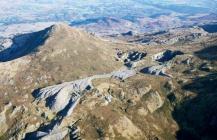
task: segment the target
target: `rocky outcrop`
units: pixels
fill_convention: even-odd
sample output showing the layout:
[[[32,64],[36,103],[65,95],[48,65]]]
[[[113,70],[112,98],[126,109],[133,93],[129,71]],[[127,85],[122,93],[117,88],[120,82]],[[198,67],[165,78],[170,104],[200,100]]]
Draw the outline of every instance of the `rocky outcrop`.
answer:
[[[147,67],[146,67],[140,70],[141,73],[154,75],[159,76],[164,76],[171,77],[171,75],[166,73],[166,71],[170,68],[170,64],[168,63],[164,64],[158,65]]]
[[[111,77],[114,78],[118,79],[123,80],[135,75],[137,73],[133,70],[126,70],[128,69],[124,70],[115,71],[109,74],[99,75],[97,75],[83,79],[65,83],[58,85],[56,85],[41,89],[37,90],[33,93],[33,95],[38,103],[41,102],[45,102],[46,106],[50,108],[53,111],[59,113],[57,112],[63,111],[66,107],[69,108],[70,108],[68,113],[67,111],[67,114],[70,115],[76,105],[76,103],[84,93],[93,89],[92,82],[92,80],[96,79],[107,78]]]
[[[37,132],[30,134],[32,133],[27,134],[24,139],[27,140],[31,139],[36,140],[40,139],[41,140],[63,140],[68,139],[73,140],[77,140],[81,139],[79,137],[79,131],[77,127],[73,124],[71,125],[73,126],[64,127],[66,128],[60,128],[62,129],[57,128],[49,132],[50,131],[45,132],[41,131],[37,131]]]
[[[144,57],[148,54],[145,52],[134,51],[124,52],[120,50],[116,50],[118,51],[117,54],[117,58],[122,61],[124,62],[125,66],[130,67],[134,67],[134,64],[137,64],[135,63],[141,60],[145,58]]]
[[[127,70],[121,70],[113,72],[112,73],[112,77],[116,78],[117,79],[123,80],[133,76],[137,73],[136,72],[135,70],[131,70],[125,69]]]
[[[159,64],[151,66],[146,67],[140,70],[141,73],[149,74],[153,75],[162,76],[172,77],[173,76],[165,72],[171,67],[172,63],[169,61],[171,60],[178,55],[183,55],[184,53],[180,51],[175,51],[167,50],[162,52],[161,52],[152,56],[152,60],[155,61],[159,62]]]
[[[121,135],[123,137],[128,140],[133,139],[137,139],[141,137],[142,135],[142,133],[140,129],[136,126],[135,126],[131,120],[125,116],[122,117],[118,120],[117,125],[116,123],[113,127],[113,129],[117,131],[117,133]]]
[[[71,108],[66,112],[69,116],[71,114],[76,104],[76,102],[82,95],[86,90],[90,90],[92,87],[91,83],[91,79],[87,79],[89,78],[85,79],[84,79],[58,85],[48,87],[34,92],[33,95],[36,99],[37,102],[45,101],[47,107],[48,107],[53,111],[59,113],[57,112],[63,111],[66,107]]]
[[[161,106],[165,103],[164,102],[160,95],[156,90],[156,92],[150,91],[150,92],[146,94],[142,97],[145,102],[145,103],[147,106],[148,110],[152,113],[161,107],[163,107]]]
[[[172,45],[177,44],[190,43],[196,41],[197,41],[202,38],[206,38],[208,35],[208,33],[201,28],[196,26],[195,27],[189,28],[190,27],[184,28],[177,28],[166,30],[148,34],[139,34],[132,36],[134,37],[128,36],[127,40],[129,40],[129,42],[134,42],[152,46],[153,45]]]
[[[13,41],[9,38],[0,38],[0,52],[3,51],[3,50],[8,48],[12,46],[11,45],[13,44]]]
[[[154,61],[162,62],[166,62],[172,60],[175,56],[179,55],[183,55],[184,53],[180,51],[175,51],[167,50],[165,51],[164,51],[160,53],[154,55],[153,58]]]
[[[133,31],[129,31],[125,33],[121,33],[122,36],[133,36],[134,35]]]
[[[34,132],[28,135],[27,137],[42,137],[48,139],[55,137],[56,137],[56,140],[62,140],[58,137],[62,137],[65,132],[58,133],[57,134],[56,129],[61,129],[61,123],[65,117],[67,117],[71,115],[74,109],[79,102],[82,96],[89,91],[90,91],[94,88],[92,84],[92,80],[96,79],[107,78],[113,78],[123,80],[135,75],[136,74],[135,70],[121,69],[122,70],[111,72],[113,73],[101,75],[97,75],[83,79],[70,82],[68,82],[58,85],[56,85],[41,89],[39,89],[33,92],[33,96],[35,97],[35,102],[39,104],[40,103],[45,103],[45,106],[49,108],[51,111],[56,113],[56,115],[55,119],[53,119],[51,123],[47,125],[47,128],[39,131]],[[112,96],[110,95],[105,95],[103,99],[105,100],[106,104],[110,103],[112,100]],[[49,130],[50,132],[47,131]],[[37,135],[39,134],[40,136]]]
[[[1,125],[0,130],[0,136],[5,133],[8,129],[7,118],[7,114],[6,114],[9,109],[12,108],[12,104],[10,103],[4,107],[4,109],[0,114],[0,127]]]
[[[0,114],[0,138],[7,139],[8,137],[8,135],[13,135],[15,137],[20,139],[22,136],[18,134],[17,136],[18,131],[19,131],[23,128],[24,124],[25,123],[22,123],[18,122],[22,117],[23,114],[25,110],[25,106],[24,105],[20,106],[14,106],[10,101],[9,103],[5,105],[3,110]],[[17,121],[18,123],[16,123]]]

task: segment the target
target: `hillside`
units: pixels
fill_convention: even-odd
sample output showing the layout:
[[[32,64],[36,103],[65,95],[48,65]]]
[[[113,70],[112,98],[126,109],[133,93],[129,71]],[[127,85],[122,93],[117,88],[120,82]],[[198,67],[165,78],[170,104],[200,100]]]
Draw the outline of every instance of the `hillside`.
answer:
[[[72,28],[65,24],[61,23],[33,33],[15,36],[13,40],[13,44],[8,48],[0,52],[0,98],[1,113],[0,114],[0,139],[6,140],[10,138],[31,140],[38,139],[76,140],[83,139],[119,139],[138,140],[142,139],[153,140],[171,140],[175,139],[182,140],[190,138],[197,139],[201,138],[211,140],[216,138],[216,113],[212,110],[216,110],[216,73],[217,69],[216,52],[216,35],[207,33],[199,28],[191,29],[186,28],[186,34],[182,34],[180,28],[177,33],[174,28],[171,38],[167,37],[169,33],[161,34],[160,37],[168,39],[169,43],[174,38],[181,38],[198,31],[204,33],[204,36],[175,43],[170,43],[141,45],[118,40],[113,41],[98,37],[80,30]],[[156,40],[159,36],[156,33]]]
[[[116,51],[115,50],[116,44],[112,44],[95,37],[79,30],[71,28],[67,25],[63,24],[58,24],[45,29],[41,31],[29,34],[21,35],[15,38],[16,42],[9,48],[5,50],[0,52],[0,60],[5,61],[0,63],[1,81],[2,79],[0,89],[2,93],[6,93],[10,95],[16,93],[21,93],[23,94],[31,92],[32,90],[46,85],[50,85],[81,78],[97,74],[101,74],[111,72],[118,69],[122,66],[121,62],[116,61],[115,58]],[[1,101],[8,97],[7,96],[0,95],[2,96]],[[19,37],[21,36],[25,36],[21,39]]]

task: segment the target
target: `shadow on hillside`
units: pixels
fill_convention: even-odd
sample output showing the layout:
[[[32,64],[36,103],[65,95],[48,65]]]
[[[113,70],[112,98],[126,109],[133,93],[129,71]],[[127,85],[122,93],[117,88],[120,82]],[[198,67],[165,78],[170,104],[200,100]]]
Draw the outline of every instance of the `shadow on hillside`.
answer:
[[[196,52],[195,51],[195,55],[202,59],[211,60],[217,60],[217,45],[215,46],[211,46],[203,49]]]
[[[44,44],[44,42],[48,36],[48,34],[49,28],[46,29],[41,31],[30,33],[23,34],[15,36],[12,40],[13,40],[13,42],[12,46],[0,52],[0,62],[4,62],[13,60],[24,56],[29,54],[34,53],[39,46]]]
[[[211,140],[216,140],[217,138],[217,73],[213,73],[203,77],[195,78],[192,83],[188,84],[184,86],[183,87],[184,90],[188,90],[197,93],[197,96],[193,98],[185,100],[181,105],[177,106],[174,112],[173,111],[173,116],[180,128],[180,129],[177,133],[177,139],[180,140],[198,140],[202,139]]]

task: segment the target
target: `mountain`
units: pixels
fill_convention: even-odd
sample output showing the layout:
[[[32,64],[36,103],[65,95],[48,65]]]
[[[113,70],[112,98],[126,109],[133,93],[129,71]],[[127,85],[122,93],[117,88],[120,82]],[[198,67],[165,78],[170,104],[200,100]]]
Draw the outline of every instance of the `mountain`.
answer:
[[[1,139],[56,139],[60,140],[65,139],[180,139],[197,139],[201,137],[212,140],[216,138],[216,113],[212,111],[215,110],[216,92],[216,55],[215,51],[217,42],[215,33],[208,33],[198,27],[196,28],[174,29],[169,32],[158,33],[149,35],[154,38],[168,38],[169,42],[175,38],[181,38],[184,36],[188,36],[186,41],[178,39],[176,44],[165,43],[164,45],[160,44],[141,44],[137,42],[128,43],[127,40],[108,40],[69,26],[65,24],[61,23],[49,27],[43,30],[27,34],[15,36],[13,40],[17,42],[0,52],[0,59],[5,62],[0,62],[0,94],[0,102],[1,112],[0,110]],[[204,33],[201,37],[191,39],[190,35],[199,33]],[[134,33],[123,37],[138,37]],[[181,30],[186,31],[183,35]]]
[[[100,0],[73,1],[69,0],[10,0],[0,1],[0,140],[101,140],[205,140],[217,140],[217,89],[217,35],[216,30],[217,24],[217,0],[200,0],[196,1],[188,0]]]
[[[118,68],[122,65],[121,62],[116,61],[114,55],[116,53],[115,49],[117,46],[116,44],[112,44],[107,41],[103,41],[100,39],[84,32],[76,29],[74,29],[65,24],[58,24],[47,28],[41,31],[29,34],[20,35],[14,38],[15,42],[11,47],[0,52],[0,56],[1,60],[1,65],[2,79],[5,79],[1,85],[1,90],[6,91],[7,89],[11,91],[15,90],[21,90],[25,87],[19,87],[20,84],[25,86],[26,89],[30,90],[34,89],[43,85],[65,81],[71,81],[71,80],[102,73],[110,72]],[[11,80],[9,75],[7,78],[7,81],[5,78],[9,72],[14,73],[14,76]],[[8,65],[11,69],[5,72],[5,67]],[[15,86],[12,88],[6,88],[11,86]]]

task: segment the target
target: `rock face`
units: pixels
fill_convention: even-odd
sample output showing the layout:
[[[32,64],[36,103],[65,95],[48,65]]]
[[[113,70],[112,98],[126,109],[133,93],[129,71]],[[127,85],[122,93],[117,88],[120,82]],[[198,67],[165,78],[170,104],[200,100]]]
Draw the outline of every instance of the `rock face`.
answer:
[[[45,101],[47,106],[53,111],[59,113],[57,112],[63,111],[66,107],[71,109],[68,110],[70,113],[66,112],[66,114],[71,115],[71,113],[72,111],[76,104],[76,102],[80,97],[85,90],[90,90],[92,87],[89,79],[82,79],[84,80],[80,80],[69,83],[64,83],[60,85],[53,86],[42,89],[33,93],[36,98],[36,99],[38,102],[43,101]]]
[[[132,51],[127,52],[123,52],[119,50],[118,49],[117,55],[118,59],[119,59],[124,62],[124,64],[128,67],[133,67],[135,63],[143,59],[144,59],[144,58],[147,54],[146,52]]]
[[[203,63],[200,67],[200,70],[210,72],[208,71],[212,71],[213,67],[211,65],[207,63]]]
[[[73,111],[73,110],[77,104],[82,95],[87,91],[92,89],[91,78],[84,79],[58,85],[53,86],[38,90],[39,91],[36,90],[33,94],[33,95],[36,99],[37,102],[45,102],[45,105],[51,109],[52,111],[58,113],[56,114],[60,114],[57,116],[63,117],[70,116]]]
[[[143,68],[140,72],[142,73],[154,75],[160,76],[164,76],[171,77],[170,75],[166,73],[167,69],[171,68],[170,67],[170,64],[168,63],[169,64],[165,64],[153,66]]]
[[[145,102],[149,111],[152,113],[161,107],[162,107],[162,106],[164,102],[158,92],[150,92],[148,93],[143,96],[143,100],[145,100]]]
[[[0,123],[1,127],[0,128],[0,135],[4,134],[8,129],[7,120],[6,116],[7,117],[6,115],[8,114],[6,114],[8,110],[12,107],[12,104],[10,103],[4,107],[4,109],[0,114]]]
[[[19,126],[23,124],[21,123],[17,123],[16,121],[22,118],[24,112],[26,111],[24,105],[20,106],[14,106],[10,101],[9,103],[5,105],[3,110],[0,114],[0,126],[1,124],[0,131],[0,138],[5,139],[9,138],[3,134],[7,133],[5,132],[9,132],[13,134],[16,134],[16,130],[21,130],[22,128],[22,126]],[[20,135],[17,135],[17,138],[21,139]]]
[[[129,70],[125,69],[127,70],[120,70],[116,72],[115,71],[109,74],[99,75],[97,75],[83,79],[65,83],[58,85],[52,86],[34,91],[33,94],[37,103],[41,103],[45,102],[46,107],[48,107],[51,111],[56,113],[56,119],[48,125],[48,128],[42,131],[37,131],[31,134],[27,135],[26,139],[31,137],[32,138],[37,138],[41,137],[43,139],[53,139],[60,140],[68,134],[68,132],[66,131],[57,132],[61,130],[55,130],[60,128],[59,127],[59,126],[64,119],[65,117],[69,117],[72,113],[74,109],[79,102],[81,98],[85,95],[85,93],[89,92],[94,88],[92,84],[92,80],[96,79],[107,78],[114,78],[118,79],[123,80],[135,75],[137,73],[133,70]],[[112,100],[112,96],[107,94],[104,98],[108,105]],[[43,134],[39,136],[38,135],[38,134]]]
[[[85,92],[92,90],[94,88],[92,85],[92,80],[97,79],[106,78],[113,77],[111,78],[116,78],[122,80],[126,79],[135,75],[137,73],[133,70],[120,70],[116,72],[112,72],[111,74],[97,75],[83,79],[65,83],[58,85],[56,85],[37,90],[33,92],[33,96],[34,96],[37,102],[45,102],[47,107],[48,107],[53,111],[57,113],[63,111],[67,108],[69,112],[64,112],[68,115],[66,116],[71,115],[71,114],[78,100],[83,96]]]
[[[126,40],[132,43],[133,42],[148,45],[152,46],[155,45],[173,45],[178,44],[191,43],[207,37],[208,35],[208,33],[201,28],[194,26],[196,27],[188,28],[177,28],[161,31],[154,32],[152,33],[142,34],[138,34],[131,36],[126,36],[116,37],[124,40]]]
[[[160,62],[166,62],[172,59],[177,55],[183,55],[184,53],[180,51],[176,51],[166,50],[166,51],[159,53],[153,56],[153,60]]]
[[[147,74],[163,76],[172,77],[172,75],[166,73],[167,70],[171,68],[171,64],[170,60],[174,60],[172,59],[178,55],[183,55],[184,53],[180,51],[175,51],[167,50],[162,52],[161,52],[152,56],[152,60],[155,61],[159,62],[158,64],[151,66],[146,67],[140,70],[141,73],[143,73]]]
[[[78,129],[74,126],[69,126],[68,128],[56,129],[50,132],[45,132],[39,131],[37,132],[33,135],[31,135],[27,134],[25,138],[25,140],[34,139],[32,140],[37,139],[44,140],[58,140],[69,139],[78,140],[80,139],[78,135],[77,136]]]
[[[133,31],[129,31],[125,33],[121,33],[122,36],[133,36],[134,35]]]
[[[118,121],[116,125],[114,125],[114,128],[117,132],[118,133],[123,137],[127,139],[137,139],[141,137],[142,133],[140,129],[132,123],[132,121],[125,116],[124,116],[122,117],[118,120]]]
[[[127,70],[121,70],[113,72],[112,73],[112,77],[122,80],[126,79],[135,75],[136,73],[136,71],[135,70],[131,70],[125,69]]]
[[[11,39],[5,38],[0,38],[0,51],[1,51],[10,47],[11,47],[11,46],[13,43]]]

